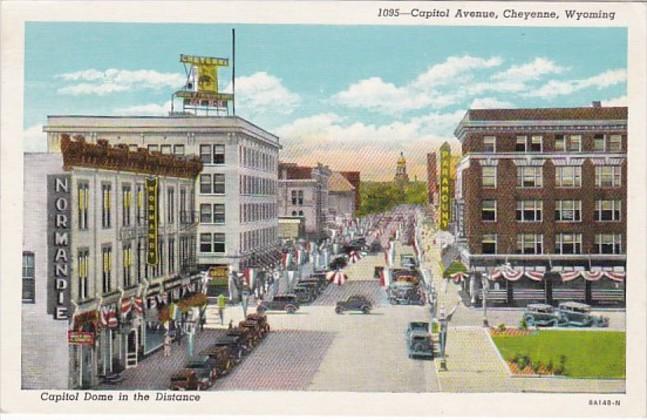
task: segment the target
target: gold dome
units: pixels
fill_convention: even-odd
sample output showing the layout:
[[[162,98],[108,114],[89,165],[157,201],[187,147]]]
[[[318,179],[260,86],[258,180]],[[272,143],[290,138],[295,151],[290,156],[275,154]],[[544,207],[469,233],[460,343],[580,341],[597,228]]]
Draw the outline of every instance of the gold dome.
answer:
[[[400,165],[404,165],[406,164],[406,160],[405,157],[404,157],[402,152],[401,151],[401,155],[397,162],[399,166]]]

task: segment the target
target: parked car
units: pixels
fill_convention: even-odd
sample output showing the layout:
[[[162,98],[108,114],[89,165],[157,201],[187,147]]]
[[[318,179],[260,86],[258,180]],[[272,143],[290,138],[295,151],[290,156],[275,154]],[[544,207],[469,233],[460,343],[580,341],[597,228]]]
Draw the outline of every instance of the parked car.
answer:
[[[235,364],[235,360],[231,356],[229,346],[220,346],[214,345],[199,353],[202,356],[206,356],[213,360],[215,363],[216,368],[218,377],[226,375],[232,369]]]
[[[207,356],[202,355],[192,359],[183,367],[189,369],[195,370],[199,377],[209,377],[211,382],[214,383],[217,377],[217,370],[216,361]]]
[[[323,278],[311,278],[303,279],[298,281],[297,286],[300,286],[312,289],[314,293],[318,295],[320,293],[326,288],[328,283],[324,276]]]
[[[252,350],[256,343],[253,332],[248,328],[235,327],[227,330],[227,336],[231,336],[238,337],[240,345],[244,353],[248,353]]]
[[[427,358],[434,358],[432,335],[430,333],[430,327],[428,322],[410,322],[407,329],[406,333],[408,354],[410,358],[420,357]]]
[[[409,269],[414,270],[418,268],[418,262],[416,257],[412,254],[402,254],[400,258],[400,265],[405,268]]]
[[[392,270],[392,277],[395,282],[408,282],[416,285],[422,282],[422,276],[420,272],[416,269],[402,268],[397,268]]]
[[[233,336],[226,335],[217,337],[214,343],[214,346],[222,347],[226,347],[229,351],[232,359],[235,364],[239,364],[241,362],[244,352],[244,347],[241,340],[239,336]]]
[[[257,321],[260,327],[262,336],[264,337],[268,334],[270,330],[270,326],[268,322],[267,321],[267,315],[263,314],[255,313],[254,313],[246,315],[248,320],[253,320]]]
[[[335,311],[337,314],[341,314],[346,311],[360,311],[365,314],[369,314],[372,309],[372,304],[369,299],[364,296],[360,295],[353,295],[348,298],[344,301],[338,301],[336,304]]]
[[[558,311],[560,319],[559,326],[592,327],[608,327],[609,323],[609,317],[591,314],[591,306],[589,305],[577,302],[564,302],[559,304]]]
[[[413,304],[420,305],[424,305],[425,301],[424,293],[418,284],[414,284],[408,281],[397,281],[390,284],[387,290],[387,296],[390,304],[404,304],[409,305]]]
[[[264,333],[260,324],[257,320],[247,318],[239,322],[239,328],[245,328],[249,330],[252,338],[252,345],[254,346],[259,343],[262,338],[264,337]]]
[[[209,388],[212,384],[208,378],[199,377],[195,371],[190,369],[183,369],[171,376],[169,389],[179,391],[192,390],[196,390],[198,391]]]
[[[271,301],[262,300],[257,308],[257,313],[263,313],[267,311],[285,311],[289,314],[293,314],[298,310],[300,306],[296,295],[290,294],[285,295],[276,295]]]
[[[297,284],[292,291],[295,296],[296,296],[298,303],[303,304],[308,304],[312,302],[316,299],[316,293],[311,287],[307,287]]]
[[[376,254],[382,252],[383,252],[383,248],[380,242],[376,240],[370,244],[368,248],[368,252],[372,254]]]
[[[559,315],[550,304],[528,304],[523,314],[522,318],[529,327],[536,326],[558,326],[560,319]]]

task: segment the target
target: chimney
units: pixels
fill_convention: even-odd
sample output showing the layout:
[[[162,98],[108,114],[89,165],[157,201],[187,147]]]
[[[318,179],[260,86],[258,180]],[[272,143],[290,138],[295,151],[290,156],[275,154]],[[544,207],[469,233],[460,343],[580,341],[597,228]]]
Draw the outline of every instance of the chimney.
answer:
[[[600,108],[601,106],[601,101],[592,101],[592,107],[595,108]]]

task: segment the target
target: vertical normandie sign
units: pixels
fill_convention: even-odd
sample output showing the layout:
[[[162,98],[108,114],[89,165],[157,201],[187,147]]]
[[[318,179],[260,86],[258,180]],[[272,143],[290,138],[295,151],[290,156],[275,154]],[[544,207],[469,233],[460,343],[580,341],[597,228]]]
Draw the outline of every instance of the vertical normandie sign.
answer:
[[[53,315],[54,319],[65,320],[69,318],[70,296],[70,284],[71,268],[70,263],[71,195],[71,181],[69,175],[48,175],[48,182],[48,246],[48,291],[47,295],[48,313]]]
[[[448,230],[450,217],[450,194],[451,190],[450,185],[451,169],[451,152],[449,144],[446,141],[440,148],[440,203],[439,226],[439,230]]]
[[[146,179],[147,201],[147,220],[148,224],[147,239],[148,246],[147,263],[151,265],[156,265],[158,262],[158,248],[157,250],[158,239],[158,177]]]

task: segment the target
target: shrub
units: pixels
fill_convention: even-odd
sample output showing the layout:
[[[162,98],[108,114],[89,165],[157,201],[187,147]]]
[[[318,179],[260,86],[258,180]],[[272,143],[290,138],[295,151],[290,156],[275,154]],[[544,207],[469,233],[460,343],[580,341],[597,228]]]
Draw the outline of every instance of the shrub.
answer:
[[[552,359],[547,363],[546,368],[546,369],[548,372],[552,372],[554,371],[554,367]]]
[[[506,328],[506,325],[503,323],[502,323],[497,326],[497,330],[500,332],[505,332]]]
[[[565,375],[566,373],[566,369],[565,365],[567,360],[567,357],[566,356],[562,354],[559,359],[559,365],[557,369],[555,371],[556,374],[561,375]]]
[[[520,325],[520,329],[525,330],[529,329],[528,328],[528,325],[525,319],[522,319],[520,322],[519,327]]]
[[[522,355],[517,361],[517,365],[520,370],[524,370],[528,365],[530,363],[530,359],[528,355]]]
[[[542,365],[541,361],[536,361],[531,363],[531,368],[534,373],[538,373],[542,367]]]

